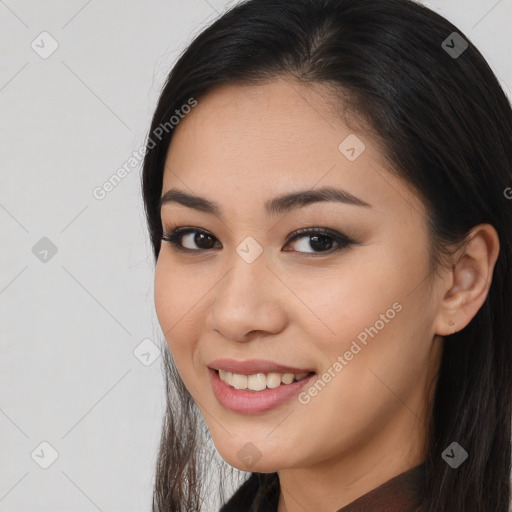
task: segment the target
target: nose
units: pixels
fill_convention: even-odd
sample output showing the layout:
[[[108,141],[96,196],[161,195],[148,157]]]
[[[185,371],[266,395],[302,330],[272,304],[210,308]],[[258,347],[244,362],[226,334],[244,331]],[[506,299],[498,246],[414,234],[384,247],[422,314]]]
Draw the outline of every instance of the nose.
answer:
[[[268,265],[268,261],[262,253],[255,261],[248,263],[236,253],[232,261],[232,266],[218,284],[215,291],[216,295],[215,301],[208,310],[206,322],[209,329],[216,332],[227,339],[238,342],[247,342],[254,338],[278,333],[285,328],[288,321],[288,315],[284,306],[285,302],[290,300],[289,292]]]

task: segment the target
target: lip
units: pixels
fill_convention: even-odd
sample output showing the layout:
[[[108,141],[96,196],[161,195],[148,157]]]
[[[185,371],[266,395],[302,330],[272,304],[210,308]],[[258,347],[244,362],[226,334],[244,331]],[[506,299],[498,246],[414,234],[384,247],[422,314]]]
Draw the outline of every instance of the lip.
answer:
[[[232,411],[245,414],[261,414],[276,408],[299,394],[304,387],[310,384],[312,380],[317,378],[317,374],[313,374],[301,380],[285,385],[281,385],[274,389],[267,388],[261,391],[238,390],[230,386],[221,380],[216,370],[209,368],[210,381],[215,395],[220,404],[225,408]]]
[[[292,373],[297,374],[314,372],[314,369],[310,368],[301,368],[278,364],[272,361],[267,360],[255,359],[240,361],[225,358],[227,359],[218,359],[210,362],[208,365],[209,369],[217,370],[221,369],[230,372],[245,375],[249,375],[259,373]]]

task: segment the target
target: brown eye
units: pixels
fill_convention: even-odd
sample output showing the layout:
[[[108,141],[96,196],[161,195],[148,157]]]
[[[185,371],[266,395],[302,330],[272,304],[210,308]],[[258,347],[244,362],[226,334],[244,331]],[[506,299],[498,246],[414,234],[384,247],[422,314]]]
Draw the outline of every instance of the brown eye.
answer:
[[[298,252],[318,254],[327,253],[325,252],[331,253],[348,246],[353,242],[344,235],[340,233],[323,228],[317,228],[313,229],[304,229],[296,231],[292,236],[292,238],[289,243],[296,240],[305,239],[305,241],[300,243]],[[337,248],[332,248],[337,245]],[[308,248],[313,250],[308,251]]]
[[[324,228],[309,228],[296,231],[291,236],[286,245],[299,239],[305,239],[305,241],[298,244],[299,250],[290,251],[285,249],[285,252],[296,252],[313,255],[331,254],[337,251],[347,247],[355,242],[344,235],[338,232]],[[180,227],[166,232],[162,238],[162,240],[169,242],[178,250],[190,253],[198,253],[220,247],[215,245],[216,238],[208,232],[197,228],[187,227]]]
[[[174,245],[177,249],[185,251],[193,251],[208,250],[214,248],[214,243],[215,237],[207,232],[202,230],[191,228],[177,228],[165,234],[161,239]],[[183,239],[188,246],[184,245]]]

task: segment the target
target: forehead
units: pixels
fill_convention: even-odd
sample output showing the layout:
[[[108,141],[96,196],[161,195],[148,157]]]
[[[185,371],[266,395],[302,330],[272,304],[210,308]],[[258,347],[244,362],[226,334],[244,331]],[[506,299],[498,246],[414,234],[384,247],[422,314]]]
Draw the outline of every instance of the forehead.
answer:
[[[214,199],[221,204],[234,204],[254,200],[259,202],[291,191],[331,186],[340,187],[378,208],[394,202],[396,207],[397,198],[403,198],[403,208],[407,209],[418,200],[406,184],[388,172],[384,158],[366,132],[347,125],[328,90],[320,86],[305,86],[295,81],[284,79],[277,79],[261,85],[230,85],[218,87],[200,99],[197,106],[176,126],[167,156],[164,174],[163,193],[174,187]],[[350,160],[344,152],[347,139],[357,152],[356,159]]]
[[[169,153],[170,159],[201,159],[202,157],[220,159],[224,166],[234,161],[238,167],[245,162],[244,167],[262,162],[278,164],[284,160],[289,161],[293,154],[297,155],[296,160],[317,160],[319,150],[337,159],[339,139],[348,129],[334,112],[325,90],[319,86],[308,87],[287,79],[277,79],[261,85],[225,85],[215,89],[200,99],[197,106],[180,123],[175,130]],[[198,150],[192,154],[187,151],[192,145]]]

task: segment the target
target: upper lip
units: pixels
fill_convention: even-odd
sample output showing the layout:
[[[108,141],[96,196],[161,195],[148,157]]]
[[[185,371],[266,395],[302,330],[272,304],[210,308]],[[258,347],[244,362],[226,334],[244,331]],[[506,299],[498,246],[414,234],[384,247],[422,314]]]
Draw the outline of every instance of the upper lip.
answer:
[[[217,359],[212,361],[208,365],[208,367],[215,370],[219,370],[219,369],[233,373],[249,375],[259,373],[291,373],[296,374],[309,373],[315,371],[309,368],[301,368],[278,364],[272,361],[256,359],[242,361],[238,361],[233,359]]]

